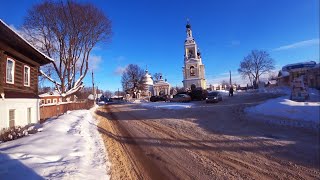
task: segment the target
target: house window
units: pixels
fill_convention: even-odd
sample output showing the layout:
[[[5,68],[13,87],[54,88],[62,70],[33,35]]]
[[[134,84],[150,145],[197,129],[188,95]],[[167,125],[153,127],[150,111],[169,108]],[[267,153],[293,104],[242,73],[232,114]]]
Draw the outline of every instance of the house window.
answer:
[[[57,99],[55,99],[57,98],[53,99],[53,103],[57,103]]]
[[[51,99],[47,99],[47,104],[50,104],[51,103]]]
[[[9,126],[10,128],[15,126],[15,109],[10,109],[9,112]]]
[[[31,124],[31,108],[28,108],[27,111],[27,116],[28,124]]]
[[[41,99],[41,104],[45,104],[45,100],[43,99]]]
[[[24,86],[30,86],[30,67],[28,66],[24,66]]]
[[[190,69],[190,76],[195,76],[195,71],[193,66],[191,66]]]
[[[14,84],[14,73],[15,65],[15,61],[14,61],[11,59],[7,59],[6,72],[6,82],[12,84]]]

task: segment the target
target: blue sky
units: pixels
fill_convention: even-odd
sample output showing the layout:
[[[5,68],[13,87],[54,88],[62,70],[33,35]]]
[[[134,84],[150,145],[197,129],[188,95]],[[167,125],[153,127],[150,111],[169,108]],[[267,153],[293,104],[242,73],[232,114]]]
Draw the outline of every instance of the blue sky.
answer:
[[[251,50],[256,49],[267,50],[275,60],[277,71],[284,65],[304,61],[314,60],[319,62],[319,0],[245,0],[241,1],[233,0],[157,0],[105,0],[103,1],[91,1],[105,12],[112,21],[113,25],[113,34],[112,41],[107,44],[99,44],[92,53],[92,62],[91,67],[95,72],[95,79],[100,89],[114,91],[121,87],[121,72],[129,63],[138,64],[144,69],[147,65],[150,73],[161,72],[173,86],[182,86],[182,72],[184,49],[184,41],[186,37],[185,29],[186,19],[189,18],[191,23],[194,37],[202,53],[202,58],[205,65],[207,84],[214,84],[228,79],[228,71],[232,70],[236,83],[241,81],[236,72],[240,62]],[[40,0],[21,0],[19,1],[3,1],[0,7],[0,17],[8,24],[17,28],[21,25],[28,9]],[[89,75],[84,82],[90,84]]]

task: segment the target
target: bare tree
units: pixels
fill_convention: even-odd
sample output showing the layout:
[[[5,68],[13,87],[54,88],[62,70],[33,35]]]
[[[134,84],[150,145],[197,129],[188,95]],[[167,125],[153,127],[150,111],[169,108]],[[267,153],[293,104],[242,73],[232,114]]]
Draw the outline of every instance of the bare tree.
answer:
[[[159,81],[161,76],[162,76],[162,73],[156,73],[153,75],[153,79],[156,83],[157,82]]]
[[[270,72],[268,76],[268,80],[276,80],[278,76],[278,72]]]
[[[40,50],[50,57],[55,60],[50,66],[40,71],[48,80],[54,83],[59,93],[63,96],[67,96],[72,94],[84,87],[83,80],[87,73],[89,64],[90,54],[93,48],[97,43],[108,41],[111,37],[111,22],[101,10],[89,3],[79,3],[75,1],[68,1],[65,3],[62,1],[44,1],[34,6],[29,10],[24,22],[22,29],[24,30],[28,40]]]
[[[54,91],[54,88],[52,87],[46,86],[40,87],[39,85],[38,90],[39,94],[48,93]]]
[[[79,99],[87,99],[90,94],[92,94],[92,87],[85,87],[83,88],[75,93],[75,94],[78,98]]]
[[[104,96],[107,98],[111,98],[113,94],[111,91],[107,90],[104,92]]]
[[[134,95],[138,90],[144,90],[143,84],[142,79],[143,81],[144,71],[144,70],[137,65],[133,64],[129,64],[126,68],[122,75],[121,83],[122,83],[123,90],[130,93]]]
[[[260,50],[252,50],[250,54],[245,57],[240,63],[240,67],[238,71],[244,79],[247,77],[254,82],[257,83],[259,82],[259,77],[263,74],[267,73],[274,69],[274,61],[266,51]]]
[[[221,83],[222,87],[223,86],[227,85],[228,87],[229,83],[227,80],[222,80]]]

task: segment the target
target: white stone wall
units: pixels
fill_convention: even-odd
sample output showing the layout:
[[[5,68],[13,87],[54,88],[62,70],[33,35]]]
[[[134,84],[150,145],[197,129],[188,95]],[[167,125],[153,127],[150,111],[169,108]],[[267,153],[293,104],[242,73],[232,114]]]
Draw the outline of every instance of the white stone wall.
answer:
[[[16,98],[10,99],[0,99],[0,129],[7,128],[9,127],[9,109],[15,109],[15,126],[24,126],[28,124],[27,115],[27,109],[31,107],[31,123],[35,123],[39,122],[40,117],[39,110],[39,99],[22,99]]]

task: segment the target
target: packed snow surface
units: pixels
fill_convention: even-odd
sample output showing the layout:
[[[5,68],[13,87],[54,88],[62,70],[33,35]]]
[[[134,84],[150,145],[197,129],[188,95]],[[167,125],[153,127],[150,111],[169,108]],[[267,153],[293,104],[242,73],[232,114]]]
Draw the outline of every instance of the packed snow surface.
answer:
[[[181,109],[190,108],[194,105],[191,103],[177,103],[161,102],[151,102],[149,103],[141,103],[140,105],[146,108],[152,108],[167,109],[174,110]]]
[[[106,158],[106,153],[103,142],[96,126],[96,121],[92,116],[90,110],[78,110],[70,112],[55,119],[48,120],[43,127],[43,131],[33,135],[12,141],[0,144],[0,179],[107,179],[111,178],[107,174],[107,169],[110,165]]]

